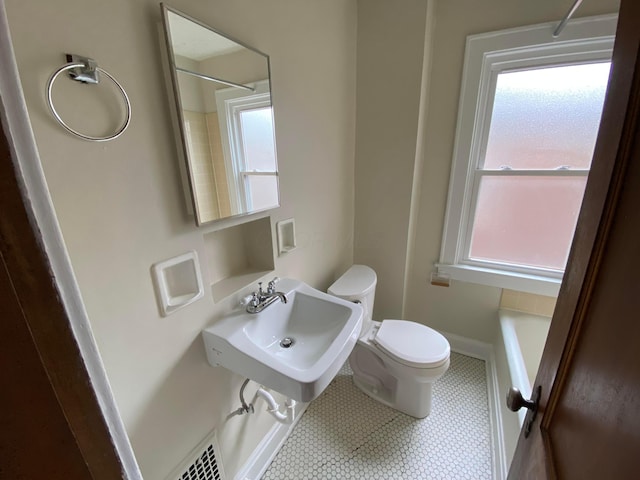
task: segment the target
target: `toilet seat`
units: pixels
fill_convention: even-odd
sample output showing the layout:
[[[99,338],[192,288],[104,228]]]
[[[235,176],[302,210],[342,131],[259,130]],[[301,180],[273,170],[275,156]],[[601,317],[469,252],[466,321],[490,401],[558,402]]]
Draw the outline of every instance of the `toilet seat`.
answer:
[[[404,365],[417,368],[436,368],[446,363],[450,355],[450,346],[445,337],[438,332],[424,325],[414,322],[402,320],[383,320],[371,341],[395,360]]]

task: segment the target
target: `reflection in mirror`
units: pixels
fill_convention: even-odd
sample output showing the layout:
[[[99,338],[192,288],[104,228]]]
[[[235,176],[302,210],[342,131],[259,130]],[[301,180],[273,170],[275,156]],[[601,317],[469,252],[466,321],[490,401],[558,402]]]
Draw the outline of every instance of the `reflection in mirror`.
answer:
[[[181,142],[186,164],[195,217],[198,225],[217,220],[273,208],[279,205],[278,179],[273,112],[270,90],[269,57],[235,41],[175,10],[162,4],[164,26]]]

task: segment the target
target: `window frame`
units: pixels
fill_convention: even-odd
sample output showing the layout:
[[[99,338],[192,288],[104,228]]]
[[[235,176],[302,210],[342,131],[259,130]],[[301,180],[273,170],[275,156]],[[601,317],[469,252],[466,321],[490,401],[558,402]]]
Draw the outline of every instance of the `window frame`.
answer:
[[[215,96],[218,112],[224,112],[219,121],[228,184],[238,187],[233,189],[234,194],[230,196],[232,207],[238,209],[234,211],[246,211],[253,210],[251,193],[248,180],[248,176],[278,176],[277,167],[272,171],[249,171],[247,167],[244,152],[242,132],[240,116],[243,111],[267,107],[271,108],[271,114],[273,118],[271,97],[269,87],[269,80],[263,80],[252,83],[256,92],[249,92],[235,88],[228,88],[216,90]]]
[[[563,275],[562,271],[468,259],[472,223],[476,199],[474,190],[483,174],[476,173],[484,158],[497,79],[499,72],[582,63],[593,63],[611,60],[618,15],[613,14],[573,20],[569,22],[558,39],[553,38],[554,23],[531,26],[481,34],[467,37],[452,166],[443,233],[440,260],[436,265],[439,274],[448,275],[451,279],[547,295],[557,295]],[[551,174],[561,176],[583,174],[577,170],[545,171],[545,175]],[[514,174],[528,172],[513,170]]]

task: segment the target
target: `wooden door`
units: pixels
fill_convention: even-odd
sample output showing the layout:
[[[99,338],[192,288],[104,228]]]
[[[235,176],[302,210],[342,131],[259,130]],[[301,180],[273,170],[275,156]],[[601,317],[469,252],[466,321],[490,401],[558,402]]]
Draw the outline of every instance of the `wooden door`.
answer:
[[[25,205],[3,122],[0,131],[0,480],[64,479],[69,480],[110,480],[126,478],[122,465],[71,327],[37,229]]]
[[[2,325],[0,337],[0,387],[3,391],[0,412],[0,469],[0,479],[26,479],[49,478],[88,479],[92,478],[50,383],[35,346],[8,273],[4,256],[0,253],[0,301],[2,305]]]
[[[528,439],[521,433],[509,474],[511,480],[558,478],[563,479],[640,479],[640,58],[640,1],[622,0],[610,82],[592,167],[565,276],[535,385],[542,388],[538,413]]]

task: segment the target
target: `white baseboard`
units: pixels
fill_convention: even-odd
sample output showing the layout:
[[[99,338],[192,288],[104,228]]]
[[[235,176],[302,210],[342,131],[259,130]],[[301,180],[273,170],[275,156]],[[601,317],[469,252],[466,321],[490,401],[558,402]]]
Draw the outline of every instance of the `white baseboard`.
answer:
[[[506,461],[506,455],[502,422],[502,416],[500,406],[501,395],[499,391],[498,377],[495,362],[494,348],[492,344],[470,339],[457,335],[446,332],[440,332],[449,342],[452,351],[468,356],[484,360],[486,364],[486,373],[490,419],[491,427],[493,475],[494,480],[506,480],[508,471]]]
[[[290,424],[276,423],[258,445],[249,458],[234,478],[234,480],[258,480],[262,477],[277,454],[293,430],[295,426],[308,406],[308,403],[297,403],[294,421]]]
[[[480,359],[488,362],[493,351],[493,345],[491,344],[471,339],[450,333],[441,331],[440,333],[448,340],[452,350],[458,353]]]

